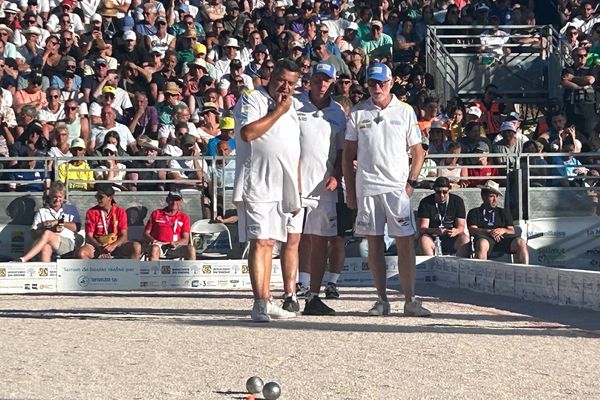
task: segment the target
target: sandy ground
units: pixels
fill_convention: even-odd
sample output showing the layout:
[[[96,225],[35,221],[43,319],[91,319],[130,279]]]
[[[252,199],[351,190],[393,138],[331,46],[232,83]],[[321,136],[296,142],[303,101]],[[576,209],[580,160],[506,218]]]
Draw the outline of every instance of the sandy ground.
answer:
[[[399,311],[401,303],[396,300],[393,317],[377,318],[364,315],[374,299],[372,289],[342,288],[343,299],[328,302],[339,311],[337,317],[306,317],[257,325],[249,322],[250,292],[131,293],[37,296],[0,296],[0,352],[1,358],[0,399],[244,399],[245,380],[252,375],[279,382],[284,390],[281,399],[455,399],[513,399],[600,398],[600,313],[532,303],[424,285],[420,290],[436,316],[424,319],[402,317]]]

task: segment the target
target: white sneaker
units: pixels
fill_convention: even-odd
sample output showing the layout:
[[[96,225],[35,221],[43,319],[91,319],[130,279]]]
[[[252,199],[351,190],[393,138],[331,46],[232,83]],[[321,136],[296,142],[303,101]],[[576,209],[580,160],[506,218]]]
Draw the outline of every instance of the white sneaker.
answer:
[[[253,310],[252,308],[251,317],[252,321],[257,322],[269,322],[270,318],[267,312],[267,301],[263,299],[259,299],[254,301]]]
[[[419,300],[413,300],[405,303],[404,308],[404,316],[422,317],[426,317],[431,315],[430,311],[422,306],[422,302]]]
[[[296,313],[290,312],[285,310],[278,305],[271,301],[268,301],[266,307],[266,312],[271,319],[290,319],[296,317]]]
[[[371,309],[368,311],[368,315],[375,316],[385,316],[390,314],[390,303],[387,301],[377,300],[379,301],[375,302]]]

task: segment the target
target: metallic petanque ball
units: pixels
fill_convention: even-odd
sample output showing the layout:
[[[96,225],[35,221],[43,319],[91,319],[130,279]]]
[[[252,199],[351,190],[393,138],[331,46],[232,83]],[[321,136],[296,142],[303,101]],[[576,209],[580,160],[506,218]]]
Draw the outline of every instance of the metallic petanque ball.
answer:
[[[262,393],[263,393],[263,397],[267,400],[275,400],[279,398],[281,394],[281,388],[279,384],[275,382],[270,382],[266,384],[265,383]]]
[[[246,384],[246,388],[249,394],[260,393],[263,389],[264,383],[262,379],[260,377],[256,376],[252,376],[247,380]]]

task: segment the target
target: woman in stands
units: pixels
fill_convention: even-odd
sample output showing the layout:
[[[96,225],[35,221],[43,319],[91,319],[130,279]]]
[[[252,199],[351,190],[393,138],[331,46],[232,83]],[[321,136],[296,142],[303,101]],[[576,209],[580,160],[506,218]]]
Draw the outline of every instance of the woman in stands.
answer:
[[[40,262],[50,262],[53,254],[61,256],[74,251],[77,244],[77,233],[81,227],[80,215],[74,205],[64,203],[65,197],[65,185],[61,182],[53,182],[49,190],[45,206],[39,210],[35,215],[31,230],[31,234],[36,240],[31,248],[24,256],[20,257],[20,261],[27,262],[39,255]]]

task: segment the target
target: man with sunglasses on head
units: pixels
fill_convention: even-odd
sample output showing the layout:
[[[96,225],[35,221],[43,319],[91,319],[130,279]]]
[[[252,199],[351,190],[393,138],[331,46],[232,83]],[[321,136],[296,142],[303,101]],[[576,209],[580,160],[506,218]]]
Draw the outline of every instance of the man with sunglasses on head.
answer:
[[[597,122],[596,105],[596,93],[594,87],[596,81],[596,77],[594,71],[585,65],[588,54],[588,52],[584,47],[580,47],[573,50],[572,54],[573,62],[572,66],[563,70],[562,75],[561,85],[564,89],[563,100],[568,123],[574,124],[579,132],[587,138],[591,138],[594,133],[594,128]]]
[[[424,197],[419,204],[417,215],[418,219],[418,229],[420,234],[419,245],[424,255],[431,256],[436,255],[436,247],[439,239],[442,254],[456,254],[462,257],[468,257],[470,249],[468,245],[469,239],[465,232],[465,222],[466,214],[464,202],[459,196],[450,193],[450,181],[445,177],[438,177],[433,184],[434,194]]]
[[[128,232],[127,215],[125,209],[117,205],[114,199],[115,190],[111,184],[104,183],[96,185],[97,194],[96,195],[97,205],[88,210],[86,214],[85,222],[86,243],[78,250],[77,254],[79,259],[92,259],[96,258],[103,259],[121,258],[140,259],[141,255],[141,244],[136,241],[128,241]]]
[[[367,237],[369,250],[368,261],[378,294],[378,300],[369,311],[369,315],[382,316],[390,314],[390,305],[387,295],[387,283],[383,236],[386,222],[389,236],[394,237],[397,245],[399,274],[405,298],[404,314],[408,316],[427,316],[431,314],[415,297],[415,281],[416,277],[413,212],[410,201],[414,188],[418,186],[417,178],[424,162],[424,152],[416,115],[411,106],[398,100],[390,91],[393,84],[391,71],[387,65],[375,62],[367,68],[367,80],[370,98],[359,104],[351,111],[347,127],[343,158],[343,171],[347,193],[346,201],[349,209],[358,209],[354,235]],[[354,173],[354,160],[357,160],[357,169]],[[409,152],[412,158],[409,165]]]

